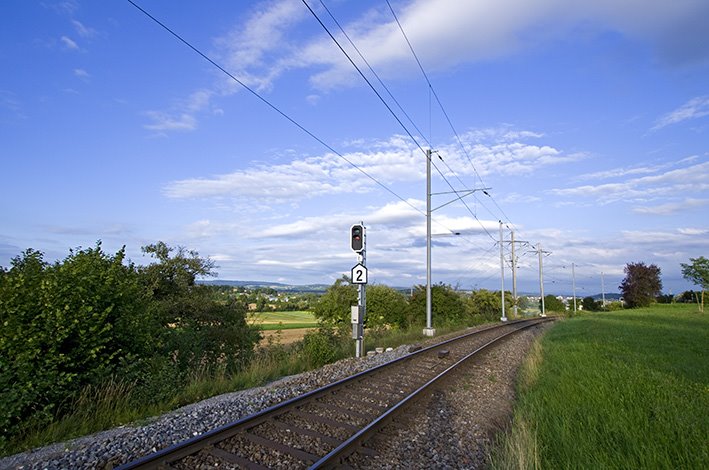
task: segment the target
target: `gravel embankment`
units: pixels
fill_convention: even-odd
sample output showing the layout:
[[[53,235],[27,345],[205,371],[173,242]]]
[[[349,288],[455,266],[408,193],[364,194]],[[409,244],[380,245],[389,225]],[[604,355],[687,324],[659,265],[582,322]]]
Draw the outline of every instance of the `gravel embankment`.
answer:
[[[379,439],[381,456],[375,461],[359,461],[360,468],[479,468],[485,461],[484,447],[490,440],[490,436],[508,417],[514,394],[514,375],[535,333],[529,331],[485,354],[482,361],[468,367],[465,373],[436,392],[428,402],[415,408],[422,411],[409,417],[407,426],[392,427],[386,434],[390,441]],[[285,400],[407,354],[410,346],[402,346],[392,351],[361,359],[349,358],[313,371],[282,379],[266,386],[217,396],[153,419],[143,426],[124,426],[89,436],[0,459],[0,469],[108,469],[251,414]]]
[[[353,468],[399,469],[484,469],[488,463],[488,450],[495,434],[504,428],[509,422],[515,395],[515,380],[517,371],[536,336],[550,324],[519,333],[510,340],[491,349],[470,364],[464,366],[460,373],[441,384],[431,396],[415,405],[416,413],[411,413],[401,422],[389,425],[379,437],[369,445],[380,454],[373,459],[369,457],[353,457]]]

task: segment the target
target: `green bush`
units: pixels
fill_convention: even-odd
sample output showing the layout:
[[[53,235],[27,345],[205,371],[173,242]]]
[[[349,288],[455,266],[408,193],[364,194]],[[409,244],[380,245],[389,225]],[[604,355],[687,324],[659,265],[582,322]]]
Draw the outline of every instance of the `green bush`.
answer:
[[[114,377],[131,386],[130,398],[149,404],[167,401],[177,395],[194,374],[221,375],[234,373],[244,368],[252,358],[261,333],[247,326],[245,308],[241,303],[216,301],[206,287],[195,285],[195,276],[211,274],[212,261],[200,259],[197,253],[180,248],[174,250],[161,242],[144,248],[158,261],[139,269],[125,261],[125,249],[120,249],[113,257],[102,252],[100,241],[94,248],[73,250],[63,261],[50,264],[44,261],[42,253],[31,249],[14,258],[9,269],[0,268],[0,443],[0,452],[28,429],[38,429],[57,419],[75,414],[71,404],[81,402],[76,398],[86,390],[112,383]]]
[[[448,285],[442,283],[431,286],[431,299],[432,321],[437,327],[446,325],[463,324],[470,319],[470,314],[461,294]],[[425,286],[416,286],[410,301],[412,317],[410,324],[424,326],[426,318],[426,291]]]
[[[388,286],[382,285],[373,285],[367,287],[367,304],[366,327],[375,329],[380,328],[407,328],[411,320],[410,306],[405,296],[400,292]]]
[[[314,309],[314,315],[322,325],[331,328],[337,328],[344,334],[350,327],[351,306],[357,304],[357,287],[349,282],[348,278],[344,277],[335,281],[333,285],[328,288],[325,294],[321,296]]]
[[[563,302],[553,295],[546,295],[544,298],[544,303],[545,311],[547,312],[562,313],[566,313],[566,308]],[[539,306],[541,311],[541,300]]]
[[[88,384],[96,384],[114,372],[130,351],[143,351],[150,332],[143,326],[142,331],[131,331],[135,323],[141,323],[140,312],[144,310],[145,297],[133,266],[123,266],[124,254],[123,248],[114,256],[104,255],[99,244],[94,248],[74,251],[64,260],[51,265],[45,262],[41,252],[29,250],[12,260],[12,266],[0,279],[0,409],[0,426],[4,436],[11,436],[27,424],[38,425],[52,420],[60,405]]]
[[[320,328],[316,331],[310,332],[305,335],[303,339],[303,348],[302,350],[306,360],[314,367],[318,367],[335,361],[342,357],[342,339],[330,328]]]

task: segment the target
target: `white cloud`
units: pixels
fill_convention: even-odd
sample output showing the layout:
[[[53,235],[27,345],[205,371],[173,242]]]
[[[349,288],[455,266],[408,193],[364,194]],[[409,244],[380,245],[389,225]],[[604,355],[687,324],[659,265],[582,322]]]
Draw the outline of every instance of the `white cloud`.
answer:
[[[420,222],[422,215],[422,211],[425,215],[425,202],[414,199],[408,199],[406,202],[400,201],[389,203],[373,211],[366,216],[368,223],[385,226],[401,224],[401,223],[412,224],[410,223]]]
[[[468,153],[462,151],[459,145],[454,143],[441,147],[442,152],[455,172],[461,175],[471,175],[475,173],[470,163],[471,160],[479,176],[493,175],[514,175],[531,174],[540,169],[548,166],[579,161],[587,157],[584,153],[566,154],[559,149],[549,145],[533,145],[523,141],[529,138],[542,138],[542,134],[526,131],[515,131],[505,127],[494,129],[473,130],[462,134],[461,139]]]
[[[513,192],[506,195],[500,202],[507,203],[533,203],[538,202],[542,200],[539,196],[526,195]]]
[[[73,40],[70,38],[66,36],[61,36],[60,40],[64,46],[66,48],[70,50],[78,50],[79,48],[78,44]]]
[[[700,118],[709,115],[709,96],[700,96],[692,99],[680,107],[657,120],[656,124],[653,128],[653,130],[659,129],[669,125],[678,123],[683,121]]]
[[[77,34],[84,38],[90,38],[94,37],[97,33],[94,29],[86,26],[80,22],[76,20],[71,20]]]
[[[662,169],[662,166],[642,166],[644,167],[624,168],[618,168],[591,173],[577,176],[577,180],[593,180],[602,179],[621,178],[627,176],[649,174],[653,174]]]
[[[192,115],[185,113],[179,114],[177,116],[158,111],[148,111],[144,113],[151,119],[152,123],[143,125],[144,128],[155,131],[190,131],[196,129],[197,125],[197,121]]]
[[[689,239],[693,239],[705,245],[709,245],[709,241],[706,237],[709,232],[707,229],[683,228],[685,229],[677,229],[673,231],[625,231],[621,232],[624,238],[629,241],[636,244],[649,244],[651,245],[666,244],[670,245],[675,244],[681,245],[682,244],[686,245]]]
[[[702,236],[709,235],[709,230],[707,229],[691,228],[680,228],[679,227],[678,232],[684,235],[695,236]]]
[[[175,181],[165,186],[164,193],[170,198],[226,198],[273,203],[290,203],[325,195],[359,191],[368,192],[377,187],[378,183],[365,175],[362,171],[387,187],[400,183],[414,182],[425,179],[425,158],[419,149],[409,143],[402,137],[396,135],[387,140],[372,142],[358,142],[368,151],[351,151],[340,156],[330,153],[319,156],[295,159],[288,163],[271,165],[263,164],[226,174]],[[567,155],[554,147],[530,145],[523,142],[506,141],[510,134],[505,131],[493,137],[505,141],[500,143],[475,144],[469,152],[479,175],[495,174],[499,175],[530,174],[544,167],[574,161],[584,157],[579,155]],[[440,154],[458,177],[475,176],[475,170],[457,145],[442,146]],[[159,130],[163,127],[178,129],[182,126],[194,125],[193,121],[184,122],[158,113],[151,116],[157,123],[150,129]],[[450,180],[453,174],[436,159],[437,168]],[[523,130],[517,135],[528,135]]]
[[[322,195],[359,191],[367,191],[377,184],[371,179],[364,177],[360,171],[339,156],[329,153],[322,156],[297,159],[286,164],[262,165],[210,178],[197,178],[172,182],[165,189],[165,195],[176,198],[224,197],[237,197],[247,199],[259,199],[273,203],[286,203]],[[366,170],[368,174],[385,183],[416,180],[421,177],[422,171],[413,164],[418,157],[412,154],[409,150],[400,148],[395,141],[388,150],[368,153],[356,152],[343,155],[347,160]]]
[[[678,63],[709,58],[709,33],[700,20],[709,12],[709,4],[704,0],[658,0],[648,9],[645,0],[587,0],[575,2],[564,0],[479,0],[466,2],[458,0],[410,0],[395,5],[401,23],[425,68],[431,71],[446,70],[463,63],[472,63],[514,53],[557,38],[574,34],[580,26],[588,33],[612,31],[650,41],[669,62]],[[304,32],[296,28],[311,17],[301,2],[294,0],[274,0],[259,3],[227,33],[215,39],[212,56],[243,83],[260,92],[269,91],[287,71],[305,69],[315,90],[328,90],[342,86],[362,85],[361,80],[349,62],[327,35],[317,29]],[[380,76],[387,80],[409,77],[417,71],[417,66],[400,31],[387,7],[382,5],[352,14],[332,6],[332,10],[356,45]],[[221,77],[212,87],[212,93],[229,96],[242,88],[228,77]],[[358,59],[345,39],[333,27],[333,32],[352,57]],[[78,22],[74,23],[80,35],[92,31]],[[305,99],[312,105],[317,95],[309,93]],[[526,169],[510,167],[511,172],[523,173]],[[698,107],[694,118],[705,112]],[[326,19],[326,13],[318,8],[319,15]],[[530,136],[510,136],[514,140]],[[692,112],[689,108],[680,112]],[[677,119],[679,115],[666,118]]]
[[[709,49],[705,44],[708,34],[701,27],[700,17],[706,18],[707,4],[701,0],[657,1],[649,9],[644,0],[593,0],[574,2],[563,0],[480,0],[473,2],[454,0],[415,0],[396,7],[399,19],[420,60],[428,70],[446,69],[464,63],[475,62],[510,54],[563,35],[573,34],[578,26],[601,33],[609,30],[651,41],[666,62],[677,63],[705,59],[709,56]],[[401,32],[385,6],[377,11],[369,11],[345,24],[345,29],[372,66],[382,75],[388,78],[403,76],[415,70],[416,65]],[[357,80],[355,72],[328,38],[311,42],[299,58],[301,66],[327,67],[325,71],[318,71],[311,77],[315,87],[324,89],[350,84]],[[681,32],[689,30],[698,33],[694,39]],[[340,43],[347,49],[345,39],[341,38]]]
[[[291,48],[291,40],[284,38],[290,29],[306,17],[307,11],[301,3],[293,0],[266,2],[256,5],[250,16],[242,23],[237,24],[230,33],[214,40],[219,50],[218,54],[225,64],[227,69],[233,72],[241,81],[259,90],[269,89],[273,80],[287,66],[281,63],[283,55],[291,55],[296,48]],[[226,86],[233,87],[234,83],[230,82]]]
[[[701,194],[709,189],[709,162],[705,162],[672,170],[655,175],[633,178],[623,182],[609,183],[594,185],[585,185],[573,188],[553,189],[549,191],[553,195],[569,197],[592,197],[602,204],[606,204],[621,201],[628,203],[642,203],[660,197],[674,197],[679,194]]]
[[[90,78],[90,74],[84,69],[78,68],[73,70],[73,72],[75,76],[84,80],[88,80]]]
[[[695,199],[689,198],[682,201],[672,202],[667,203],[654,206],[643,206],[634,208],[633,211],[637,213],[653,215],[669,215],[709,205],[709,199]]]

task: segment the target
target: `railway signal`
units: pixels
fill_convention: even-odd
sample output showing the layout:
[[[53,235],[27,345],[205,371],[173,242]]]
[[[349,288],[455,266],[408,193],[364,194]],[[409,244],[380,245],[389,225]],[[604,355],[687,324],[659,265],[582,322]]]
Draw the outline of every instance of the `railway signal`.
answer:
[[[363,251],[365,246],[364,241],[364,229],[363,225],[359,224],[353,224],[350,231],[351,236],[350,239],[350,243],[351,249],[355,252],[359,253]]]
[[[352,225],[350,229],[350,248],[357,254],[358,262],[351,270],[351,282],[358,285],[358,301],[356,306],[352,306],[352,337],[355,341],[355,353],[356,357],[362,357],[364,352],[363,347],[363,331],[364,319],[366,315],[366,285],[368,281],[368,272],[366,266],[366,229],[363,223]]]

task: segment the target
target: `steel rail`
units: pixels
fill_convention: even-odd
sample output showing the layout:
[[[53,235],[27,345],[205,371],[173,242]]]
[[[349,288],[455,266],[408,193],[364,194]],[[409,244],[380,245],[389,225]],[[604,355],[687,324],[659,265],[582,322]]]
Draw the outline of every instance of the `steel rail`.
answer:
[[[297,404],[301,405],[314,400],[348,384],[375,374],[383,369],[402,362],[411,360],[417,356],[457,341],[489,331],[517,324],[527,324],[531,326],[538,324],[539,320],[535,318],[518,320],[503,324],[499,324],[464,334],[421,349],[375,367],[358,373],[298,396],[279,403],[253,414],[206,432],[198,436],[179,442],[120,466],[116,470],[156,469],[163,468],[170,463],[197,453],[204,448],[222,441],[234,436],[245,429],[254,427],[272,418],[288,412],[293,407]]]
[[[357,452],[357,448],[377,432],[396,415],[440,380],[468,360],[493,344],[507,337],[520,331],[545,322],[546,319],[529,323],[494,339],[476,349],[463,357],[420,387],[385,412],[319,460],[309,467],[310,470],[325,468],[333,468],[351,454]]]

